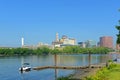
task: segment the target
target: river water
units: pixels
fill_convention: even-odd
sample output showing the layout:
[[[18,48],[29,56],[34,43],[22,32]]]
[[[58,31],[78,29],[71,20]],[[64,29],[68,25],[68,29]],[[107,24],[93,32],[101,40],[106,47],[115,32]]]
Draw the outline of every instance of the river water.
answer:
[[[48,65],[50,66],[55,65],[55,60],[54,62],[55,58],[54,55],[47,55],[35,56],[31,55],[33,56],[21,56],[5,57],[0,57],[0,80],[57,80],[55,79],[62,76],[66,76],[74,73],[75,71],[76,70],[71,70],[55,69],[46,69],[37,71],[33,70],[29,72],[26,72],[22,73],[19,71],[19,67],[20,68],[22,63],[25,62],[30,63],[30,66],[33,67],[44,66],[48,66]],[[83,66],[88,65],[88,54],[76,54],[72,55],[57,55],[57,58],[56,65],[61,66]],[[104,54],[92,54],[91,57],[91,63],[93,64],[106,62],[107,58],[108,57]]]

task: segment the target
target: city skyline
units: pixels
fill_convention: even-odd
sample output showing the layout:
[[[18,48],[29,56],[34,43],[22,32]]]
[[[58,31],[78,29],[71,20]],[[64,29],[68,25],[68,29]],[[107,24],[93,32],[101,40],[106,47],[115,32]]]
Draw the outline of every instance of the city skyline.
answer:
[[[24,37],[25,39],[25,43],[30,45],[32,44],[36,44],[40,42],[51,44],[52,41],[55,40],[55,35],[58,31],[60,38],[62,35],[66,35],[71,38],[75,38],[78,42],[82,41],[91,40],[99,41],[99,37],[104,36],[112,36],[114,40],[114,44],[116,39],[116,35],[118,32],[115,28],[116,25],[119,25],[118,21],[120,18],[120,12],[117,10],[120,8],[119,3],[120,1],[116,0],[107,1],[102,0],[98,1],[94,0],[75,0],[77,1],[69,0],[65,0],[67,1],[62,0],[58,1],[54,0],[47,0],[43,1],[39,0],[22,0],[18,1],[14,0],[4,0],[0,1],[0,9],[1,13],[0,17],[0,46],[21,46],[21,38]]]

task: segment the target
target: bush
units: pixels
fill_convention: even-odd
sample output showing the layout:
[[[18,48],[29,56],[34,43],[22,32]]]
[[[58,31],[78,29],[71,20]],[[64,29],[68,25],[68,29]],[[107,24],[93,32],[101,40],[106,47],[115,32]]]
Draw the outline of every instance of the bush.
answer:
[[[112,62],[110,62],[108,68],[108,69],[112,69],[118,65]]]
[[[69,78],[67,77],[61,77],[56,80],[69,80]]]

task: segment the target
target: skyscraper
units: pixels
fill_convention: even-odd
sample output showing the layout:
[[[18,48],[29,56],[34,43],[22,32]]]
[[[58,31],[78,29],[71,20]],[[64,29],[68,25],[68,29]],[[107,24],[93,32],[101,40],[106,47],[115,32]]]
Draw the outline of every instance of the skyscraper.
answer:
[[[59,42],[59,36],[57,32],[56,35],[56,42]]]
[[[114,48],[113,47],[113,38],[110,36],[102,36],[104,37],[100,37],[100,47]]]
[[[22,48],[24,45],[24,38],[22,36],[21,41]]]
[[[63,43],[59,41],[59,37],[58,33],[56,33],[56,37],[55,41],[52,42],[52,45],[55,47],[61,47],[59,46]]]

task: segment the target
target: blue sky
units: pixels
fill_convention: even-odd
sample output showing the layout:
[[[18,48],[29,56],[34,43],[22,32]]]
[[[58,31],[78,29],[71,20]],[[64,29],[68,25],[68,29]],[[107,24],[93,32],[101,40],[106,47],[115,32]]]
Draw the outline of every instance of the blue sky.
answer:
[[[37,44],[38,42],[42,42],[51,44],[51,42],[55,39],[55,35],[58,31],[60,38],[62,35],[66,35],[71,38],[76,38],[78,42],[79,41],[94,40],[99,41],[99,37],[104,36],[112,36],[114,39],[114,43],[116,39],[116,34],[119,32],[115,29],[115,25],[119,25],[118,21],[120,18],[120,12],[117,10],[120,9],[120,0],[0,0],[0,46],[21,46],[21,37],[25,37],[25,43],[29,45],[33,44]]]

